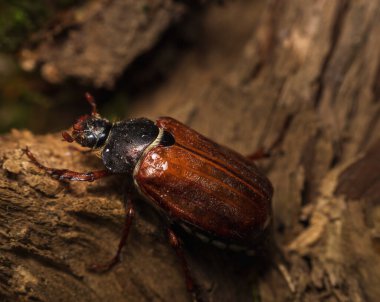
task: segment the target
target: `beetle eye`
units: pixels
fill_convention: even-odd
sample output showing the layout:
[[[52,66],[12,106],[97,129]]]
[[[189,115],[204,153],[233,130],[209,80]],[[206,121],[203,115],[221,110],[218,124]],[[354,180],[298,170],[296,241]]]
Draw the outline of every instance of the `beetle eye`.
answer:
[[[96,139],[93,133],[89,133],[91,134],[87,134],[86,137],[86,141],[87,141],[89,145],[94,145],[96,143]]]
[[[77,142],[84,147],[86,147],[93,148],[96,143],[96,139],[93,133],[88,132],[84,132],[83,134],[78,137]]]

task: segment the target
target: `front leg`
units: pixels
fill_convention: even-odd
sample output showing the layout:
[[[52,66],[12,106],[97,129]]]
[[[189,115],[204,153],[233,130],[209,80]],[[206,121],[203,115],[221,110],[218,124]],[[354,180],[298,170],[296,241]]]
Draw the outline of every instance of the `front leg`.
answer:
[[[34,164],[48,173],[52,177],[59,180],[80,181],[87,181],[91,182],[98,179],[111,175],[112,173],[107,170],[102,170],[86,172],[85,173],[77,172],[65,169],[56,169],[47,167],[41,164],[34,156],[27,146],[26,148],[22,149],[32,162]]]

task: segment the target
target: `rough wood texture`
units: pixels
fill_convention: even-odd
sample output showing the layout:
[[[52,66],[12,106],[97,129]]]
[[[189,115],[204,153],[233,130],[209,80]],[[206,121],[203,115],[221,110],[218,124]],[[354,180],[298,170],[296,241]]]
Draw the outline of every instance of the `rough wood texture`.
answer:
[[[112,87],[117,79],[128,65],[138,56],[150,49],[159,39],[161,34],[174,22],[180,20],[186,9],[185,5],[169,0],[141,1],[127,1],[101,0],[99,1],[89,1],[81,8],[76,8],[66,13],[47,29],[35,36],[35,49],[30,47],[23,50],[21,65],[24,69],[29,70],[41,65],[41,74],[49,82],[58,83],[69,77],[74,77],[88,84],[90,83],[97,87]]]
[[[273,269],[259,279],[259,290],[262,301],[377,301],[380,294],[380,222],[380,141],[380,1],[309,1],[272,1],[265,3],[246,0],[229,3],[223,7],[214,7],[200,19],[201,30],[195,47],[183,55],[168,73],[167,80],[150,92],[137,96],[133,112],[138,116],[170,115],[188,124],[206,135],[243,153],[250,153],[259,146],[271,144],[288,116],[292,116],[292,121],[281,147],[283,152],[262,164],[275,188],[274,206],[276,238],[285,254],[296,291],[292,296],[280,274]],[[1,161],[0,214],[1,219],[0,292],[3,297],[34,297],[49,302],[59,295],[65,302],[80,297],[81,301],[188,301],[176,259],[160,234],[158,218],[141,204],[122,264],[110,274],[98,276],[85,272],[85,264],[111,256],[122,224],[121,189],[120,180],[114,179],[89,185],[73,184],[67,187],[51,179],[32,166],[21,153],[20,148],[27,143],[49,165],[83,170],[94,165],[85,155],[75,156],[56,136],[36,137],[26,132],[14,132],[2,138]],[[252,301],[252,265],[245,259],[206,247],[188,239],[187,252],[191,259],[191,265],[211,301]]]

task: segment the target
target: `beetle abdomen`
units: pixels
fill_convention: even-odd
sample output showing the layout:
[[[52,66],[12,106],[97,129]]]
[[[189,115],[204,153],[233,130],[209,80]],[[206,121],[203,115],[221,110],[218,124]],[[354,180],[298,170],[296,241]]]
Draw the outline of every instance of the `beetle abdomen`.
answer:
[[[268,226],[271,215],[271,204],[272,188],[268,180],[258,170],[253,164],[240,155],[211,141],[184,125],[170,118],[162,118],[157,121],[157,126],[172,134],[175,140],[175,144],[169,147],[157,146],[153,148],[141,159],[139,169],[135,174],[135,180],[141,192],[170,216],[194,226],[214,237],[227,241],[247,243],[252,240]]]

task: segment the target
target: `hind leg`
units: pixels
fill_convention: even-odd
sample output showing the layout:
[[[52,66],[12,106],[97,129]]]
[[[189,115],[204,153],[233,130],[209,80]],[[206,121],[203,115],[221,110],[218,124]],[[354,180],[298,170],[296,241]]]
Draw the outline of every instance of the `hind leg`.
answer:
[[[169,241],[170,244],[175,251],[177,256],[181,263],[182,268],[184,272],[187,290],[192,295],[193,301],[200,302],[204,301],[203,300],[201,296],[200,291],[198,287],[195,282],[194,278],[192,275],[185,257],[181,242],[179,238],[177,236],[172,229],[168,228],[167,230],[167,234]]]

